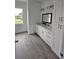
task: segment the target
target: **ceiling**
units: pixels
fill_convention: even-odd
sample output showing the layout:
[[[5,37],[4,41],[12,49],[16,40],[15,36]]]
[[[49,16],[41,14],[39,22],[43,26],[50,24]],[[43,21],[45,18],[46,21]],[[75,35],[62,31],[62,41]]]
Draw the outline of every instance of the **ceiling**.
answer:
[[[14,0],[16,1],[20,1],[24,2],[28,0]]]
[[[26,2],[28,0],[16,0],[14,1],[19,1]],[[41,2],[43,0],[38,0],[36,1]]]
[[[43,0],[36,0],[40,2]]]

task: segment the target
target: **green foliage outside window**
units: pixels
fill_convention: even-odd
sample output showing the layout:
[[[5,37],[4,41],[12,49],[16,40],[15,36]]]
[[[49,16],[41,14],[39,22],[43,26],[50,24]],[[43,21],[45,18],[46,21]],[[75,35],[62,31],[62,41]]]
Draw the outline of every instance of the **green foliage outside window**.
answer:
[[[17,16],[15,16],[15,24],[23,24],[23,22],[22,18],[21,18]]]
[[[15,8],[15,24],[23,24],[23,9],[19,8]]]

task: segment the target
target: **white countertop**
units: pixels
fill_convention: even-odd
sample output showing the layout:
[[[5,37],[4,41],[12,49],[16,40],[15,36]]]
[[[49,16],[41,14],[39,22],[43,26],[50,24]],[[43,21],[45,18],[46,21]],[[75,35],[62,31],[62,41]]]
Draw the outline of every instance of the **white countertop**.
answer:
[[[36,24],[39,25],[51,31],[52,31],[52,26],[45,25],[40,23]]]

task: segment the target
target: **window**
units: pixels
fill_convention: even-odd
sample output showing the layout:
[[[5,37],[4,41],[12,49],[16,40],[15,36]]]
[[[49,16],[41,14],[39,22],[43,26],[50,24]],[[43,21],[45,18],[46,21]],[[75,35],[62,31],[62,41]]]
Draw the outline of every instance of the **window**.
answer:
[[[19,8],[15,8],[15,24],[23,24],[23,9]]]

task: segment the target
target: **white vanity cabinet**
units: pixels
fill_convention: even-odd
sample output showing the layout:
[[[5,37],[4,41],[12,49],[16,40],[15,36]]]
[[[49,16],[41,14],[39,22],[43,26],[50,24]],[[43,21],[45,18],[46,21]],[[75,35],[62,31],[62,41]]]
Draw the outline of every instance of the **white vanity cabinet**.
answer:
[[[37,23],[36,28],[36,33],[48,44],[51,48],[53,44],[53,38],[52,31],[48,28],[46,27],[48,26],[42,25],[38,25]]]
[[[52,27],[45,26],[47,25],[37,24],[36,27],[36,33],[49,45],[52,50],[53,52],[54,50],[54,52],[57,56],[62,57],[60,55],[62,42],[62,38],[63,34],[61,32],[64,30],[58,31],[60,30],[56,28],[55,31],[56,33],[53,34],[53,32],[51,28]]]

